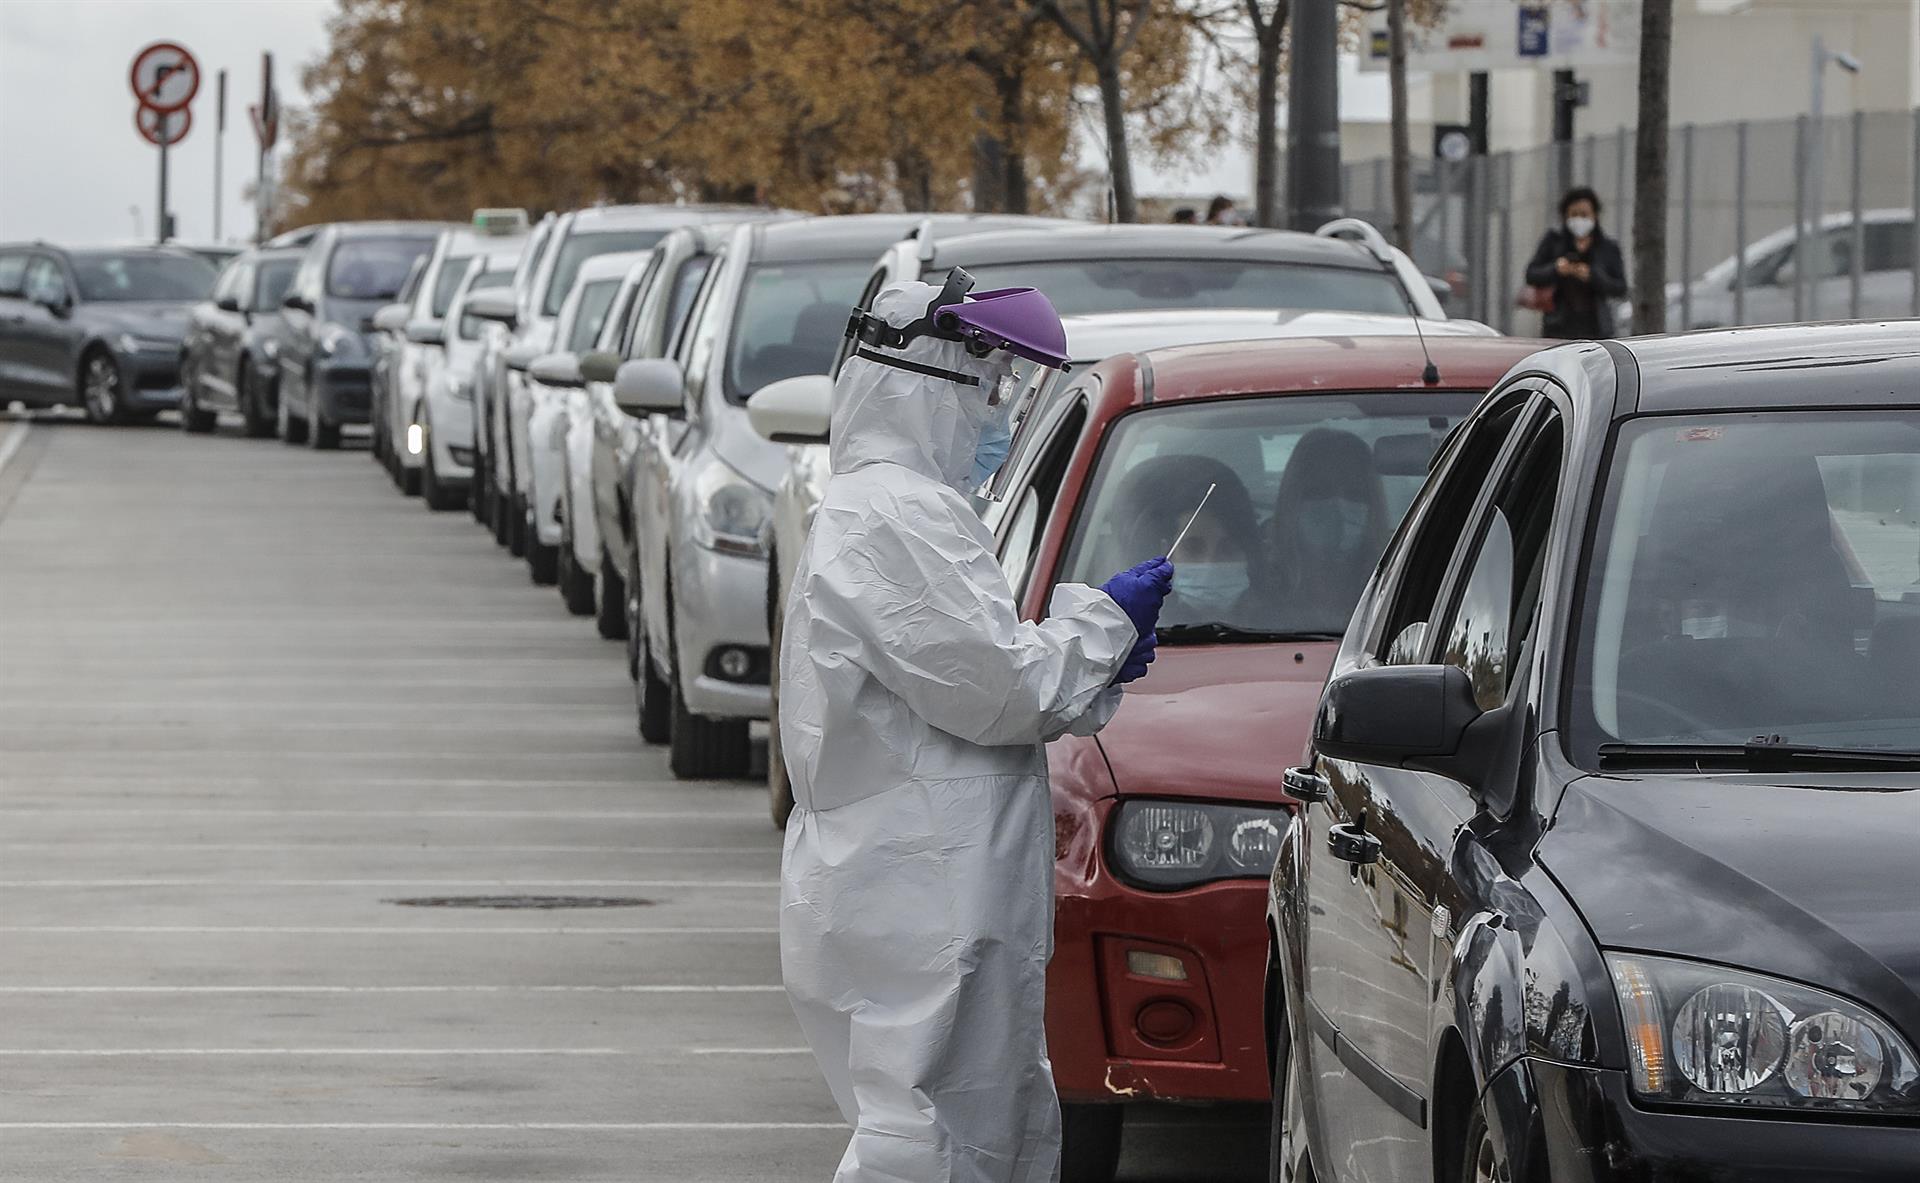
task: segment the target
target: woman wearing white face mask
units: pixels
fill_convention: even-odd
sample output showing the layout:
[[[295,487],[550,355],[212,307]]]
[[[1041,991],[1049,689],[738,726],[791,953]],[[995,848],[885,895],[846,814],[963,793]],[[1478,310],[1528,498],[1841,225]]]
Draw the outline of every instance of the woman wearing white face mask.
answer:
[[[1608,338],[1617,335],[1612,303],[1626,296],[1628,289],[1622,253],[1617,243],[1599,228],[1601,201],[1591,188],[1577,187],[1568,191],[1559,205],[1562,224],[1547,230],[1527,267],[1525,279],[1532,291],[1531,303],[1543,311],[1542,336],[1570,340]]]

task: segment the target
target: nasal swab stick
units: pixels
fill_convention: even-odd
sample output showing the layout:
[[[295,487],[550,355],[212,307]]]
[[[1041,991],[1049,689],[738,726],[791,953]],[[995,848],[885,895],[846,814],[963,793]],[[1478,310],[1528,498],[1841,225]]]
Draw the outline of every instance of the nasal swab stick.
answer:
[[[1217,487],[1216,483],[1211,483],[1186,524],[1181,530],[1174,543],[1167,553],[1169,559],[1178,548],[1204,508],[1213,491]]]

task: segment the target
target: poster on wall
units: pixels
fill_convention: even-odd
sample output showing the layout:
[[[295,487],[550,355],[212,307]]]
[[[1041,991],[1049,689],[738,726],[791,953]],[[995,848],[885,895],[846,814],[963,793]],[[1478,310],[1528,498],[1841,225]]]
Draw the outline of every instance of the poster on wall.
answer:
[[[1637,59],[1641,0],[1454,0],[1440,21],[1430,27],[1409,23],[1408,70],[1439,73],[1525,68],[1546,70],[1630,65]],[[1388,69],[1388,35],[1384,13],[1372,13],[1363,38],[1360,68],[1371,72]]]

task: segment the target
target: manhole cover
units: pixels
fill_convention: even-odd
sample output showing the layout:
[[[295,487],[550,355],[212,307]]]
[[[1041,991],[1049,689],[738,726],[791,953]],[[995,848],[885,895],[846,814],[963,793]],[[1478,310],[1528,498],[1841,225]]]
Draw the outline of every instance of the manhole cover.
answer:
[[[440,896],[391,899],[383,902],[410,907],[431,907],[509,909],[611,908],[650,906],[654,901],[634,897],[525,895]]]

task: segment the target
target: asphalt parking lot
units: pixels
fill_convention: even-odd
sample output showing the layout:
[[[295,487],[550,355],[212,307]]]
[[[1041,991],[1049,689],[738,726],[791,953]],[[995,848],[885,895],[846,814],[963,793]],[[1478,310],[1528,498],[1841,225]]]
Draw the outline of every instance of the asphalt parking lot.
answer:
[[[7,1180],[222,1179],[802,1180],[830,1178],[847,1134],[799,1038],[779,984],[774,911],[779,852],[759,784],[677,783],[636,734],[622,661],[461,514],[431,514],[396,494],[365,457],[157,429],[103,430],[44,420],[0,422],[0,1175]],[[1123,1177],[1201,1180],[1262,1178],[1264,1130],[1231,1114],[1143,1111]],[[476,897],[607,897],[621,907],[475,907]]]

